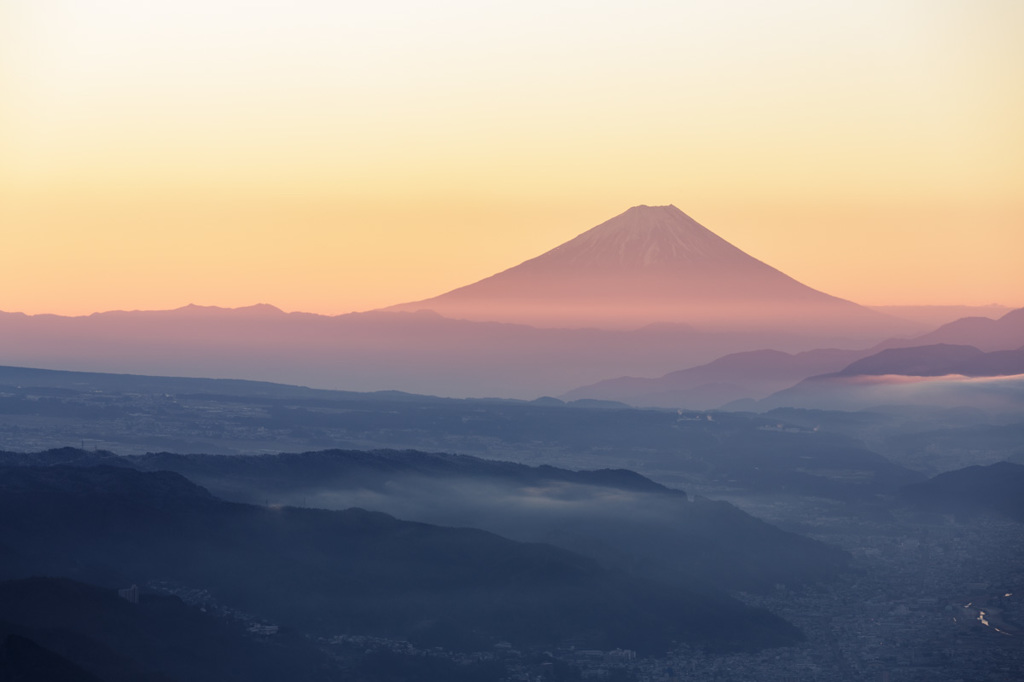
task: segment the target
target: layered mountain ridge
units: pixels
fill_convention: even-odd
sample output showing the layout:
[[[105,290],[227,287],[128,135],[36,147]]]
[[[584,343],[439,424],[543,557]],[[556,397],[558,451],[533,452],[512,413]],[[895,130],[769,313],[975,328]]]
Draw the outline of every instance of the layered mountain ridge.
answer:
[[[562,395],[565,400],[594,399],[622,401],[632,405],[696,409],[709,409],[729,405],[746,408],[751,405],[733,404],[737,400],[760,399],[775,393],[785,394],[787,389],[811,378],[888,374],[914,376],[937,376],[953,374],[976,377],[1010,376],[1023,373],[1024,309],[1010,310],[996,320],[980,317],[968,317],[944,325],[926,335],[907,339],[890,339],[870,348],[855,350],[824,348],[793,354],[767,349],[725,355],[709,363],[672,372],[657,378],[617,377],[577,388]]]

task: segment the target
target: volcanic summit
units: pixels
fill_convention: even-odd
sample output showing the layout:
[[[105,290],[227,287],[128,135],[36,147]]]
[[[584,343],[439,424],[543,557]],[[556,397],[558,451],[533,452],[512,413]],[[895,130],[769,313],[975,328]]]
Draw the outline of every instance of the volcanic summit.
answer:
[[[675,206],[636,206],[543,254],[497,274],[430,299],[393,306],[389,310],[432,310],[448,318],[519,323],[545,327],[633,328],[656,323],[686,323],[702,329],[729,330],[784,329],[790,331],[867,331],[867,327],[883,327],[895,320],[851,302],[814,290],[751,256],[711,232]]]

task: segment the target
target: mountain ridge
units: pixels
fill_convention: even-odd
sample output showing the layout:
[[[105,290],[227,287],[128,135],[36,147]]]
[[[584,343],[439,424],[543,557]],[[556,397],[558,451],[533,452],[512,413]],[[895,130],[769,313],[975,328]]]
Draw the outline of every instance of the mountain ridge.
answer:
[[[724,353],[770,346],[791,352],[817,347],[875,343],[888,335],[866,333],[807,335],[796,332],[699,332],[684,325],[667,323],[634,330],[536,328],[521,324],[448,319],[436,313],[371,311],[330,317],[306,313],[254,314],[193,314],[185,312],[166,311],[107,313],[86,317],[38,316],[0,312],[0,357],[3,365],[93,372],[254,380],[358,391],[392,389],[432,395],[527,398],[552,395],[614,375],[662,374],[678,368],[681,363],[709,361]]]
[[[168,581],[202,587],[222,603],[322,637],[350,631],[406,639],[454,648],[472,640],[487,648],[502,640],[521,645],[554,646],[565,640],[585,638],[590,646],[659,650],[674,638],[725,646],[782,645],[799,639],[799,632],[783,620],[720,593],[662,586],[601,567],[596,561],[550,545],[517,542],[480,530],[402,521],[390,515],[354,508],[338,511],[228,503],[172,472],[140,472],[121,466],[0,467],[0,510],[10,522],[0,525],[0,543],[16,552],[19,566],[0,565],[0,576],[10,579],[42,574],[80,579],[91,575],[99,585]]]
[[[861,350],[822,348],[795,353],[787,353],[767,348],[724,355],[708,363],[670,372],[659,377],[626,376],[611,378],[576,388],[561,395],[562,399],[577,400],[586,398],[622,401],[636,406],[699,409],[750,406],[747,401],[762,399],[796,386],[802,381],[815,377],[857,373],[857,368],[849,369],[850,363],[863,362],[874,363],[874,357],[911,359],[915,348],[960,347],[939,370],[934,351],[929,361],[934,365],[930,375],[955,374],[994,376],[1016,374],[1020,363],[1016,356],[1024,342],[1024,309],[1013,309],[995,319],[972,316],[941,325],[929,333],[908,338],[890,339]],[[974,351],[963,351],[963,347],[971,347]]]
[[[852,410],[889,405],[905,405],[985,408],[998,413],[1014,413],[1024,404],[1024,349],[983,351],[974,346],[940,343],[920,346],[886,348],[855,361],[839,371],[807,377],[795,385],[772,394],[757,403],[761,409],[781,406]]]
[[[972,345],[939,343],[921,346],[886,349],[858,360],[831,376],[889,375],[922,376],[960,375],[970,377],[1012,376],[1024,373],[1024,349],[985,352]]]
[[[623,377],[610,379],[574,389],[560,396],[564,400],[593,399],[619,400],[635,406],[695,409],[714,409],[734,400],[765,397],[776,391],[786,388],[809,376],[840,369],[853,360],[863,356],[867,351],[820,349],[793,354],[769,349],[726,354],[709,363],[672,372],[658,378]]]

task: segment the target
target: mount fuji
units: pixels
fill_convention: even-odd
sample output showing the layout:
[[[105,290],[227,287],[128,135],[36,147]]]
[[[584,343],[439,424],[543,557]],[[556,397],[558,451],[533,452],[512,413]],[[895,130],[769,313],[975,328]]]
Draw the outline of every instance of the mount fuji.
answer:
[[[519,323],[542,327],[589,327],[629,329],[657,323],[687,324],[703,330],[728,331],[782,330],[804,332],[819,331],[900,332],[902,321],[808,287],[725,241],[674,206],[636,206],[541,255],[485,279],[429,299],[389,307],[391,311],[431,310],[448,318]]]

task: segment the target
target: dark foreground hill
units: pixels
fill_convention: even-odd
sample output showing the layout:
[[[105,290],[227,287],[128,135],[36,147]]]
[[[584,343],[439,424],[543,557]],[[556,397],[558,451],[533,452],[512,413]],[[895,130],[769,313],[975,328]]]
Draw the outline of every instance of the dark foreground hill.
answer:
[[[35,680],[58,680],[62,682],[101,682],[98,678],[73,662],[39,645],[31,639],[15,634],[4,634],[0,625],[0,680],[7,682]]]
[[[350,451],[334,450],[296,454],[231,456],[157,454],[125,458],[121,461],[145,470],[175,471],[229,500],[259,503],[267,501],[333,509],[358,506],[389,513],[404,519],[445,525],[481,528],[521,541],[545,542],[584,554],[610,565],[673,585],[704,584],[726,589],[760,591],[779,583],[796,584],[833,577],[847,562],[848,556],[839,550],[771,526],[724,502],[690,501],[682,491],[670,489],[628,470],[573,471],[544,465],[536,467],[451,454],[410,451]],[[76,450],[63,455],[74,458]]]
[[[370,451],[334,449],[299,453],[223,456],[200,454],[155,453],[124,458],[131,465],[147,471],[169,470],[179,473],[222,496],[249,495],[251,499],[238,501],[258,502],[266,495],[315,493],[319,490],[368,489],[383,490],[399,477],[414,477],[429,480],[454,480],[468,484],[500,483],[518,488],[569,486],[671,498],[687,499],[684,491],[666,487],[627,469],[572,470],[546,465],[534,466],[506,461],[488,460],[466,455],[424,452],[413,450],[376,450]],[[105,455],[68,448],[69,457],[97,458],[107,462]],[[60,450],[48,456],[61,457]],[[39,453],[36,457],[45,458],[48,453]]]
[[[0,655],[0,680],[82,680],[112,682],[186,682],[236,682],[294,679],[312,682],[333,680],[340,671],[312,643],[293,634],[282,633],[260,640],[248,633],[240,624],[220,619],[189,606],[176,597],[142,593],[135,604],[119,597],[116,591],[61,578],[33,578],[0,582],[0,638],[6,638],[6,660]]]
[[[901,496],[904,501],[925,510],[948,514],[969,515],[985,513],[998,513],[1024,523],[1024,466],[1008,462],[1000,462],[987,466],[972,466],[940,474],[926,481],[908,486],[901,491]]]
[[[487,648],[500,639],[522,646],[552,646],[571,641],[585,646],[660,651],[673,640],[699,642],[715,647],[745,647],[790,644],[799,633],[784,621],[719,594],[668,588],[613,572],[580,555],[545,545],[517,543],[483,531],[404,522],[381,513],[266,507],[224,502],[172,472],[146,473],[119,467],[55,467],[0,467],[0,545],[7,557],[2,565],[8,579],[31,575],[60,575],[111,586],[162,580],[209,591],[219,602],[303,631],[323,635],[350,633],[399,637],[450,648]]]
[[[628,470],[573,471],[545,465],[537,467],[460,455],[411,451],[326,451],[271,455],[237,456],[158,454],[121,457],[108,453],[67,448],[37,453],[0,453],[0,464],[49,466],[59,464],[128,466],[148,471],[175,471],[223,498],[237,502],[283,504],[341,510],[355,506],[386,512],[406,520],[487,530],[520,541],[543,542],[581,553],[610,566],[674,586],[701,584],[729,590],[764,591],[780,583],[790,585],[834,578],[847,564],[850,556],[834,547],[778,529],[726,503],[697,498],[691,501],[684,492],[666,487]]]

